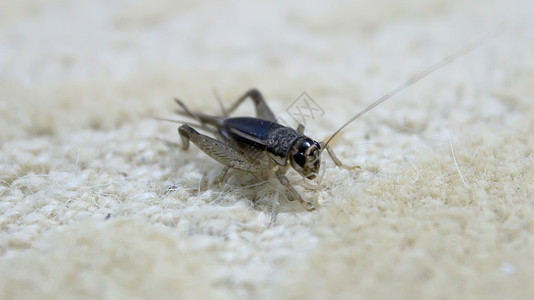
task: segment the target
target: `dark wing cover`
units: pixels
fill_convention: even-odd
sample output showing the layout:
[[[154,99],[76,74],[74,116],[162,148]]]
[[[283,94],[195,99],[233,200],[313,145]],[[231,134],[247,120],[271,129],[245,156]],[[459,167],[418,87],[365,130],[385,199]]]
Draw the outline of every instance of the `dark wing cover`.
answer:
[[[227,140],[227,142],[236,146],[240,152],[253,159],[262,156],[266,153],[270,153],[272,159],[278,164],[283,166],[286,165],[288,154],[295,141],[304,136],[295,130],[277,123],[256,118],[246,117],[226,119],[219,132],[221,136]]]
[[[279,128],[285,127],[277,123],[250,117],[240,117],[236,118],[229,118],[224,121],[221,133],[222,136],[236,143],[241,147],[253,147],[259,150],[265,150],[269,142],[270,133]]]

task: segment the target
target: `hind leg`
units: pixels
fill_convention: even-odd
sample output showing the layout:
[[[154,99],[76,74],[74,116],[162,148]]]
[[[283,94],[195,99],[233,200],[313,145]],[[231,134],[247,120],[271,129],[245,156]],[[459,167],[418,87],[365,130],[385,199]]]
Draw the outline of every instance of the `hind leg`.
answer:
[[[181,125],[178,129],[182,142],[182,148],[186,151],[189,147],[189,141],[193,142],[197,147],[213,159],[230,168],[253,172],[263,171],[267,169],[263,164],[253,164],[248,161],[247,158],[230,146],[218,140],[199,133],[189,125]]]
[[[256,117],[262,119],[274,122],[276,122],[276,118],[274,114],[270,108],[265,101],[262,95],[258,90],[253,88],[248,91],[238,99],[236,101],[226,112],[230,114],[236,110],[247,98],[251,98],[253,100],[256,112]]]
[[[212,116],[201,113],[191,111],[182,101],[176,98],[174,99],[177,104],[182,108],[182,111],[178,111],[179,114],[187,116],[193,118],[203,124],[220,125],[223,119],[235,111],[247,98],[251,98],[253,100],[256,112],[256,117],[269,121],[276,122],[276,118],[274,114],[270,108],[265,101],[261,93],[256,89],[251,89],[243,95],[226,111],[220,102],[223,113],[223,117]]]
[[[182,101],[176,98],[173,100],[183,109],[180,111],[176,111],[180,114],[185,116],[190,117],[196,120],[203,125],[207,124],[215,126],[221,126],[223,122],[224,118],[223,117],[213,116],[197,112],[194,112],[189,109]]]

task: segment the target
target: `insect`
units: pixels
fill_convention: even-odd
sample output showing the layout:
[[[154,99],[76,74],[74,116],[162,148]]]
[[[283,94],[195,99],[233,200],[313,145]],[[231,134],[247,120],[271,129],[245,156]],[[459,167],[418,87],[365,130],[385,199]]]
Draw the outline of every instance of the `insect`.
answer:
[[[181,125],[178,129],[182,142],[182,149],[187,150],[191,142],[213,159],[225,165],[222,174],[214,181],[218,183],[222,180],[230,168],[254,173],[274,171],[276,177],[289,193],[291,200],[297,200],[309,211],[315,210],[313,204],[303,199],[300,195],[291,185],[285,174],[290,166],[306,179],[313,180],[318,174],[321,162],[320,155],[325,148],[337,166],[348,168],[335,155],[330,146],[325,143],[316,141],[304,134],[304,127],[301,123],[296,130],[277,123],[275,115],[265,101],[261,93],[256,89],[251,89],[241,96],[229,110],[224,110],[223,116],[213,116],[191,111],[182,101],[175,99],[176,103],[182,108],[179,114],[190,117],[198,121],[201,128],[214,134],[217,138],[209,137],[198,132],[189,124]],[[233,111],[249,97],[254,103],[257,117],[228,117]]]
[[[255,173],[274,173],[279,182],[288,190],[290,200],[298,200],[306,210],[313,211],[315,207],[312,202],[304,200],[301,196],[293,187],[285,175],[290,167],[306,179],[313,180],[318,174],[321,163],[321,154],[326,150],[336,166],[349,169],[358,168],[345,166],[336,156],[329,144],[331,140],[347,126],[368,111],[449,63],[465,55],[479,46],[482,42],[475,42],[424,69],[416,75],[371,104],[350,119],[334,132],[326,142],[319,142],[309,137],[304,134],[304,126],[301,124],[295,129],[277,123],[275,115],[267,104],[262,95],[257,89],[252,89],[236,100],[234,104],[227,110],[220,104],[223,112],[222,116],[215,116],[191,111],[180,99],[174,99],[180,107],[179,114],[196,120],[199,124],[177,121],[183,124],[178,129],[183,149],[187,150],[191,142],[208,155],[225,166],[215,183],[220,183],[230,168]],[[233,117],[229,116],[247,99],[251,99],[255,105],[256,117]],[[194,127],[210,132],[216,137],[211,137],[198,132]]]

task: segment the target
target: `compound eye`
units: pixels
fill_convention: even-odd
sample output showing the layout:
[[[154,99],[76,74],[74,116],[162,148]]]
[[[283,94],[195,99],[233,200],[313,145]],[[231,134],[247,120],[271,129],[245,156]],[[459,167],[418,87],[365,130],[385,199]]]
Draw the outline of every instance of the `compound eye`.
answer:
[[[302,141],[299,145],[298,150],[298,151],[302,153],[303,153],[311,146],[311,142],[307,140]]]
[[[300,152],[293,155],[293,159],[295,163],[296,163],[300,166],[304,166],[305,162],[305,157],[303,153],[301,152]]]

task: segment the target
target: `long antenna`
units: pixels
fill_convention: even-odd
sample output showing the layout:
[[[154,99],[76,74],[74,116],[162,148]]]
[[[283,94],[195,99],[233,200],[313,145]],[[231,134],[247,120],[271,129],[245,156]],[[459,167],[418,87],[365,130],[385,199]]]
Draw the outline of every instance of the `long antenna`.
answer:
[[[450,55],[436,62],[430,66],[424,69],[411,78],[388,93],[368,106],[345,123],[336,131],[329,138],[322,149],[326,149],[326,145],[342,130],[351,123],[373,108],[397,94],[446,65],[462,57],[478,48],[503,31],[505,28],[501,28],[488,37],[485,37],[469,44],[468,44],[461,49]]]

